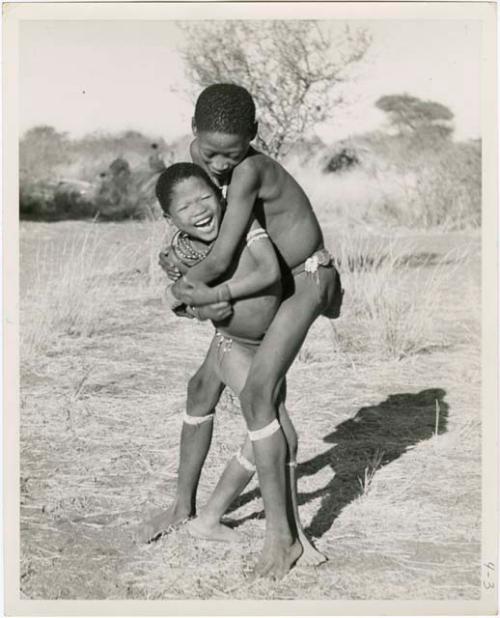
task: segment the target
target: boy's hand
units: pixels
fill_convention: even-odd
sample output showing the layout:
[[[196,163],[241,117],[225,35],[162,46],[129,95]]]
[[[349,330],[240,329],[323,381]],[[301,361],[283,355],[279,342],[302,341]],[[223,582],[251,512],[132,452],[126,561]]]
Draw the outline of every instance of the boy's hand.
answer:
[[[217,297],[213,289],[201,282],[196,282],[188,281],[184,276],[176,281],[173,287],[173,293],[179,300],[188,305],[193,305],[197,306],[202,305],[206,305],[217,301]]]
[[[176,281],[188,270],[177,258],[174,252],[169,249],[171,248],[167,248],[159,253],[159,264],[166,273],[170,280]]]
[[[220,302],[206,305],[196,308],[196,312],[198,319],[203,320],[209,319],[218,322],[222,321],[231,316],[232,312],[233,312],[231,304],[228,302]]]

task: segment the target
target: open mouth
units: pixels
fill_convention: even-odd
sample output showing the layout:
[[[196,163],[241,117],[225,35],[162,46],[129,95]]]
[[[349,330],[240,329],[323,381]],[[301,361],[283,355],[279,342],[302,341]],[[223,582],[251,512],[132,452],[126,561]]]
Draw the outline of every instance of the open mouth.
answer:
[[[215,217],[211,215],[207,215],[207,216],[197,221],[194,225],[200,232],[208,233],[212,231],[215,227],[216,222]]]
[[[212,171],[213,176],[217,181],[220,185],[226,178],[227,180],[229,173],[229,171],[218,172]]]

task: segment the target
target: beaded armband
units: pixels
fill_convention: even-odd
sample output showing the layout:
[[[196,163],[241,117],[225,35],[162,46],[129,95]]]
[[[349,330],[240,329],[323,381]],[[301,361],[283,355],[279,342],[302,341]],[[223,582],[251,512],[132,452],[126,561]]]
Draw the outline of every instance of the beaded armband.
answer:
[[[257,228],[252,230],[247,234],[246,239],[246,243],[248,247],[254,242],[260,239],[268,238],[268,235],[266,231],[262,228]]]

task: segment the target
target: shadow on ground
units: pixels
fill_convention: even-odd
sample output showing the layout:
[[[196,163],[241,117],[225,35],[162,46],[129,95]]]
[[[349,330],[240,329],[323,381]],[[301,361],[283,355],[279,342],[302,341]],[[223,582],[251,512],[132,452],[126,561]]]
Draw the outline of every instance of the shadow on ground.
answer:
[[[312,537],[319,538],[327,532],[344,507],[361,495],[366,478],[371,479],[377,470],[397,459],[411,447],[432,437],[436,431],[437,408],[439,408],[438,434],[445,433],[449,406],[444,400],[446,393],[443,389],[433,388],[415,394],[403,393],[391,395],[378,405],[361,408],[354,417],[343,422],[322,439],[333,446],[315,457],[298,465],[298,477],[311,476],[324,468],[330,467],[334,474],[330,482],[324,487],[314,491],[299,494],[299,504],[305,504],[316,498],[321,498],[321,503],[306,532]],[[241,495],[228,510],[233,511],[259,496],[260,490],[256,489]],[[237,526],[250,519],[262,518],[264,514],[261,510],[233,522]]]

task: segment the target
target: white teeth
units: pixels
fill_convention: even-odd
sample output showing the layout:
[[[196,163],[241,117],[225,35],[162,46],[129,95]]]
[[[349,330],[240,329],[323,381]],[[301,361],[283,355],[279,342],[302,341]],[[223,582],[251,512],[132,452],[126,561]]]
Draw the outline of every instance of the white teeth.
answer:
[[[212,217],[210,216],[207,217],[201,220],[196,223],[195,224],[196,227],[204,227],[210,224],[212,220]]]

